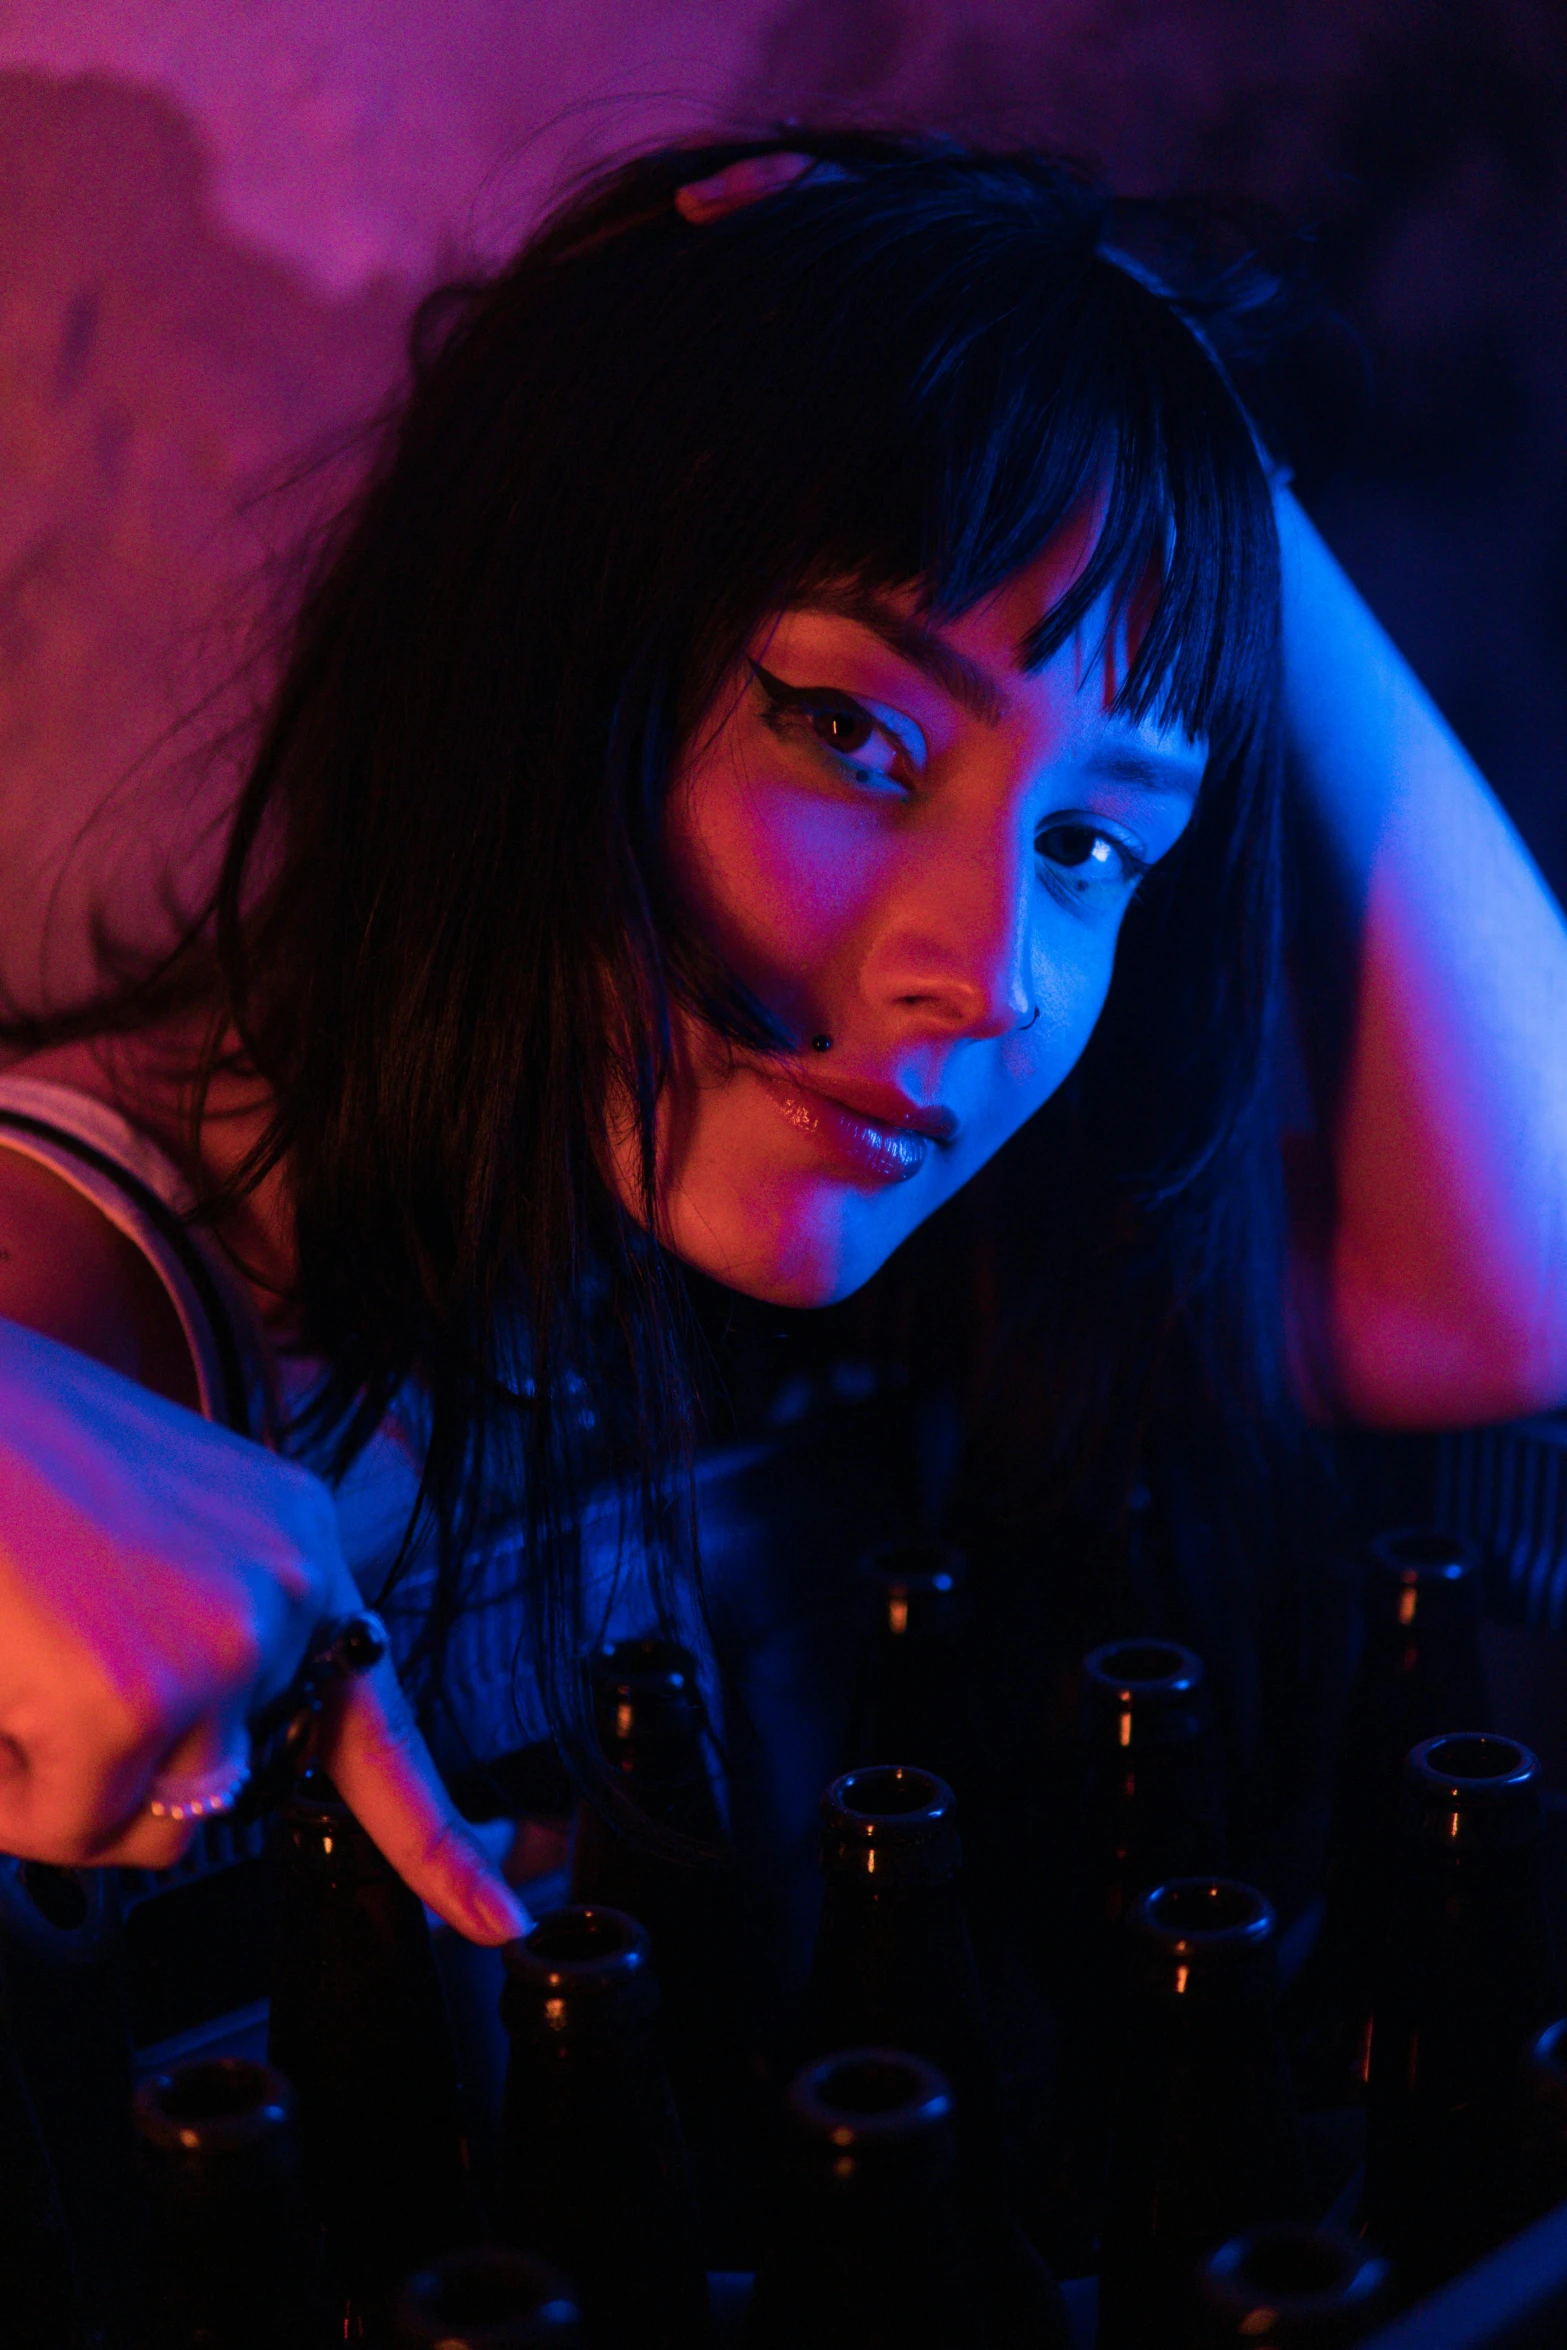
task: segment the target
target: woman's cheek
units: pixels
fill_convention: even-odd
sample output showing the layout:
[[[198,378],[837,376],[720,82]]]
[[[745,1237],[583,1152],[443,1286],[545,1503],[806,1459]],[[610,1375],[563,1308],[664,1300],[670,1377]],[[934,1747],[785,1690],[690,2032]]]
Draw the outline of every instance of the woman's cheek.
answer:
[[[1117,925],[1091,928],[1064,912],[1058,921],[1045,920],[1032,963],[1033,992],[1040,1016],[1029,1027],[1001,1041],[1001,1062],[1007,1081],[1029,1097],[1026,1116],[1051,1096],[1075,1066],[1090,1039],[1106,1001],[1113,972]]]
[[[716,841],[709,865],[720,896],[721,925],[776,967],[787,969],[827,952],[855,927],[877,888],[883,860],[860,815],[793,794],[755,795],[750,809]]]

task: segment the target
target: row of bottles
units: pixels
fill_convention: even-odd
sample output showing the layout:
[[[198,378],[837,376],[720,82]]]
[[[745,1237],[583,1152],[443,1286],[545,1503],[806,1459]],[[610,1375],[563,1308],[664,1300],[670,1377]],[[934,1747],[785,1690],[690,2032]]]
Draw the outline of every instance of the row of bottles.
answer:
[[[880,1554],[864,1572],[878,1621],[856,1707],[856,1765],[821,1798],[822,1914],[804,2003],[771,2100],[746,2038],[725,1834],[692,1660],[656,1641],[618,1644],[594,1664],[603,1751],[653,1840],[583,1813],[568,1903],[506,1951],[503,2014],[511,2045],[498,2184],[482,2210],[468,2161],[451,2041],[423,1911],[318,1773],[306,1775],[278,1825],[279,1928],[268,2068],[210,2065],[145,2085],[136,2105],[138,2191],[146,2201],[142,2350],[274,2350],[283,2343],[533,2342],[578,2339],[628,2350],[692,2350],[706,2342],[713,2219],[750,2162],[766,2182],[750,2342],[1054,2349],[1068,2338],[1062,2296],[1012,2213],[999,2075],[962,1896],[959,1802],[931,1761],[962,1762],[963,1730],[940,1664],[965,1607],[960,1559],[932,1551]],[[1351,1714],[1324,1933],[1280,2016],[1277,1921],[1261,1893],[1227,1876],[1197,1657],[1168,1641],[1118,1642],[1084,1662],[1084,1768],[1075,1863],[1059,1897],[1074,1958],[1067,2057],[1086,2121],[1073,2148],[1098,2244],[1101,2350],[1200,2340],[1348,2341],[1388,2299],[1387,2266],[1362,2242],[1321,2230],[1286,2042],[1308,2106],[1362,2097],[1368,2116],[1365,2180],[1352,2212],[1408,2294],[1453,2271],[1567,2190],[1567,2030],[1542,1909],[1540,1772],[1526,1749],[1445,1709],[1474,1704],[1474,1566],[1444,1542],[1402,1536],[1382,1543],[1372,1572],[1368,1642]],[[55,2211],[0,2036],[0,2132],[12,2212],[54,2274],[52,2344],[69,2341],[70,2284]],[[493,2231],[509,2252],[471,2250]]]
[[[953,2350],[982,2340],[985,2274],[960,2217],[960,2155],[950,2090],[935,2068],[910,2055],[873,2049],[844,2052],[805,2067],[789,2091],[772,2255],[756,2281],[746,2340],[763,2350]],[[145,2082],[136,2099],[139,2342],[149,2350],[291,2350],[319,2335],[308,2297],[295,2113],[290,2087],[271,2066],[232,2059],[193,2064]],[[1265,2350],[1331,2350],[1354,2339],[1387,2305],[1388,2264],[1352,2235],[1323,2227],[1264,2225],[1224,2244],[1196,2269],[1190,2297],[1195,2340]],[[450,2252],[406,2277],[389,2299],[386,2339],[399,2350],[584,2350],[596,2340],[635,2345],[647,2339],[647,2303],[626,2322],[590,2330],[568,2283],[537,2256],[497,2245]],[[8,2332],[7,2340],[66,2340],[56,2308],[48,2335]]]
[[[1526,1748],[1489,1730],[1479,1663],[1480,1566],[1465,1545],[1426,1528],[1374,1540],[1363,1580],[1365,1638],[1342,1744],[1324,1924],[1315,1954],[1279,2012],[1276,1928],[1260,1894],[1223,1878],[1225,1832],[1205,1729],[1201,1661],[1172,1642],[1126,1641],[1092,1652],[1081,1668],[1082,1730],[1076,1863],[1055,1907],[1067,1929],[1064,2156],[1101,2272],[1100,2342],[1113,2350],[1169,2338],[1197,2257],[1240,2229],[1294,2224],[1327,2201],[1304,2147],[1294,2082],[1314,2124],[1331,2107],[1364,2128],[1364,2172],[1333,2200],[1388,2255],[1403,2299],[1445,2280],[1567,2193],[1567,2023],[1553,2025],[1567,1998],[1546,1918],[1540,1769]],[[929,1750],[959,1752],[951,1690],[931,1702],[937,1646],[963,1619],[960,1560],[914,1548],[877,1557],[882,1638],[866,1683],[894,1691],[903,1723],[928,1706]],[[1359,2267],[1352,2307],[1333,2315],[1334,2339],[1366,2325],[1373,2298]],[[904,1752],[918,1754],[918,1725],[900,1731]]]

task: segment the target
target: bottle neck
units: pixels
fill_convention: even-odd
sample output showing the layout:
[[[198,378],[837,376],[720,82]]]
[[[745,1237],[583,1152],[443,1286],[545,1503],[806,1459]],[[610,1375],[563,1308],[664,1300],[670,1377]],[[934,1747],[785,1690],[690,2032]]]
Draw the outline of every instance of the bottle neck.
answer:
[[[820,1864],[827,1884],[840,1896],[852,1893],[868,1899],[884,1892],[930,1892],[955,1884],[961,1858],[955,1800],[949,1787],[933,1773],[904,1765],[877,1765],[844,1774],[827,1788],[821,1804]]]
[[[511,2033],[553,2048],[610,2042],[646,2028],[658,2011],[660,2000],[648,1936],[639,1923],[625,1913],[598,1905],[580,1904],[545,1913],[523,1939],[506,1946],[502,2017]]]
[[[951,1640],[967,1620],[967,1561],[955,1546],[930,1538],[880,1545],[861,1559],[855,1572],[862,1608],[871,1630],[889,1661],[934,1642]]]
[[[793,2178],[812,2198],[851,2221],[871,2204],[914,2206],[946,2193],[958,2176],[958,2147],[954,2129],[952,2092],[940,2070],[912,2054],[876,2049],[840,2051],[805,2067],[792,2083],[786,2102]]]
[[[1332,2350],[1359,2337],[1386,2304],[1390,2273],[1388,2263],[1355,2236],[1336,2228],[1281,2222],[1252,2230],[1228,2242],[1201,2264],[1194,2281],[1206,2339],[1214,2350],[1233,2344],[1236,2350]]]
[[[596,1723],[603,1750],[611,1765],[624,1773],[660,1777],[703,1768],[702,1747],[705,1715],[695,1657],[680,1645],[650,1637],[611,1644],[595,1657],[590,1670]]]
[[[557,2350],[582,2343],[581,2313],[569,2288],[558,2272],[529,2254],[500,2247],[484,2247],[454,2252],[408,2279],[393,2310],[393,2330],[397,2350]]]
[[[1103,1761],[1141,1756],[1174,1747],[1191,1749],[1203,1734],[1202,1690],[1206,1672],[1197,1654],[1173,1642],[1125,1641],[1098,1648],[1083,1661],[1082,1676],[1085,1732],[1092,1752]]]
[[[236,2059],[223,2059],[188,2065],[151,2076],[139,2086],[133,2104],[133,2128],[144,2157],[156,2170],[217,2176],[227,2169],[293,2161],[295,2101],[288,2081],[270,2065]]]
[[[1270,2017],[1277,1995],[1276,1921],[1272,1906],[1258,1890],[1233,1880],[1208,1877],[1176,1879],[1137,1898],[1128,1915],[1128,1945],[1131,1980],[1145,2010],[1176,2024],[1251,2013]]]
[[[1531,1855],[1543,1833],[1544,1817],[1540,1769],[1535,1756],[1518,1742],[1495,1734],[1442,1735],[1413,1747],[1404,1765],[1406,1847],[1425,1861],[1443,1867],[1484,1858]]]

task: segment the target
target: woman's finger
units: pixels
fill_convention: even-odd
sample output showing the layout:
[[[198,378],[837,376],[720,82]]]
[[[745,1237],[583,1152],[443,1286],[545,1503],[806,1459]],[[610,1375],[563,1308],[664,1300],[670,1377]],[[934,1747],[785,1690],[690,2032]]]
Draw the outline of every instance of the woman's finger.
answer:
[[[320,1748],[322,1761],[342,1797],[396,1871],[424,1901],[461,1934],[480,1944],[499,1944],[528,1930],[529,1916],[469,1832],[448,1797],[389,1660],[368,1673],[344,1685],[323,1710]]]

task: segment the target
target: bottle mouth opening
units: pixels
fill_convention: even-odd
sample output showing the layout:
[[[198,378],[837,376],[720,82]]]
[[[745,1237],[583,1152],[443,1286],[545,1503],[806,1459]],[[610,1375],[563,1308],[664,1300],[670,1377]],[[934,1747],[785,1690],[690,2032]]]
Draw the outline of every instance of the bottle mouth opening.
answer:
[[[419,2273],[411,2282],[407,2295],[420,2314],[436,2320],[445,2328],[475,2330],[508,2326],[557,2306],[563,2310],[570,2302],[564,2282],[540,2262],[520,2252],[485,2248],[451,2255],[433,2269]]]
[[[1243,1943],[1251,1947],[1268,1939],[1273,1932],[1274,1912],[1266,1897],[1256,1889],[1233,1880],[1214,1878],[1174,1879],[1140,1897],[1132,1912],[1140,1924],[1164,1943]]]
[[[948,1785],[933,1773],[912,1765],[869,1765],[843,1775],[827,1790],[830,1809],[873,1821],[912,1818],[927,1814],[951,1816],[955,1802]]]
[[[1194,1652],[1174,1642],[1137,1639],[1108,1644],[1093,1651],[1084,1661],[1084,1674],[1102,1692],[1123,1695],[1128,1702],[1140,1694],[1187,1693],[1196,1689],[1204,1679],[1204,1667]]]
[[[961,1590],[967,1578],[967,1559],[955,1545],[933,1537],[915,1537],[881,1544],[864,1554],[858,1564],[858,1573],[863,1579],[888,1590],[946,1595]]]
[[[188,2152],[250,2145],[289,2120],[293,2100],[286,2080],[274,2067],[254,2060],[227,2058],[201,2061],[148,2077],[137,2089],[133,2108],[138,2133],[143,2139],[168,2149]]]
[[[1423,1773],[1446,1782],[1475,1786],[1528,1778],[1536,1769],[1533,1754],[1518,1741],[1493,1733],[1454,1733],[1428,1740],[1413,1750],[1410,1760]]]
[[[938,2125],[950,2118],[953,2099],[943,2075],[928,2062],[905,2051],[869,2048],[840,2051],[806,2066],[791,2085],[790,2100],[796,2114],[814,2133],[827,2135],[846,2145],[857,2137],[901,2134]]]
[[[693,1689],[697,1686],[695,1658],[683,1645],[650,1635],[608,1643],[593,1656],[590,1669],[592,1680],[601,1693],[623,1685],[628,1691],[661,1689],[674,1690]]]
[[[1327,2227],[1282,2223],[1249,2232],[1221,2248],[1206,2264],[1206,2278],[1230,2307],[1265,2305],[1276,2312],[1305,2314],[1322,2306],[1364,2301],[1379,2290],[1386,2273],[1385,2264],[1356,2238]]]
[[[1312,2298],[1340,2289],[1354,2272],[1354,2261],[1338,2246],[1309,2241],[1258,2243],[1237,2273],[1272,2299]]]
[[[1370,1548],[1373,1559],[1385,1569],[1410,1571],[1445,1581],[1461,1581],[1476,1571],[1479,1562],[1471,1543],[1436,1526],[1414,1526],[1390,1530],[1373,1538]]]
[[[573,1905],[542,1914],[523,1938],[507,1947],[508,1969],[538,1983],[587,1985],[619,1979],[645,1969],[650,1947],[644,1928],[630,1915],[603,1905]]]
[[[857,2116],[881,2116],[922,2100],[929,2089],[920,2069],[894,2056],[850,2055],[831,2060],[818,2077],[819,2095],[846,2114]]]
[[[1530,2053],[1530,2071],[1536,2082],[1543,2085],[1557,2100],[1567,2094],[1567,2018],[1560,2018],[1545,2028],[1536,2039]]]
[[[630,1920],[623,1913],[601,1908],[581,1908],[545,1914],[525,1938],[527,1946],[536,1956],[567,1962],[577,1962],[618,1955],[635,1947],[638,1936]]]
[[[195,2123],[229,2118],[275,2102],[276,2076],[260,2063],[234,2059],[209,2061],[187,2067],[177,2074],[163,2077],[157,2100],[162,2111],[175,2120]]]

